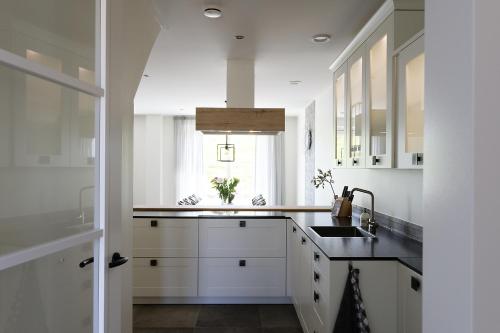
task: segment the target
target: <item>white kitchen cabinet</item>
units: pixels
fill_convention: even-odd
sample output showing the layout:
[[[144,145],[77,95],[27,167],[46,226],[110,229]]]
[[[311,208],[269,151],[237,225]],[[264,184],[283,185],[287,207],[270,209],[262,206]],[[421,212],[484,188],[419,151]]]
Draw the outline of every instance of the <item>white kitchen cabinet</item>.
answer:
[[[135,218],[133,222],[133,253],[134,257],[198,257],[198,219],[180,218]]]
[[[194,258],[134,258],[133,263],[133,297],[192,297],[197,296],[198,280],[198,260]]]
[[[252,257],[259,258],[275,257],[286,258],[286,219],[226,219],[206,218],[200,220],[199,224],[200,246],[199,253],[201,257]]]
[[[424,37],[422,33],[420,36],[400,50],[396,57],[397,61],[398,103],[398,148],[397,167],[418,169],[423,168],[424,162],[423,150],[424,140],[424,72],[425,67],[424,42]]]
[[[293,268],[293,262],[291,254],[293,245],[293,236],[294,234],[293,229],[295,228],[294,223],[291,219],[287,219],[287,228],[286,232],[287,248],[286,272],[286,296],[293,298],[292,292],[293,278],[292,274]]]
[[[282,297],[286,295],[286,258],[199,258],[199,296],[204,297]]]
[[[399,264],[398,273],[398,333],[422,333],[422,276],[402,264]]]
[[[366,151],[365,144],[365,71],[366,66],[365,49],[364,43],[352,55],[348,60],[347,65],[348,88],[347,119],[347,167],[352,168],[364,168]]]
[[[347,120],[346,116],[347,94],[347,63],[344,63],[334,74],[334,142],[334,168],[345,168],[347,164]]]

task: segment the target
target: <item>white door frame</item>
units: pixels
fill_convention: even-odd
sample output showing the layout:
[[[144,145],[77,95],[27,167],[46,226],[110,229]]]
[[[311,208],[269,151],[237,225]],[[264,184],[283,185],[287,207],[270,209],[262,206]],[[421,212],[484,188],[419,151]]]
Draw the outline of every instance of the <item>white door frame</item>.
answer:
[[[105,90],[107,79],[107,49],[108,37],[107,30],[108,0],[95,0],[95,66],[96,80],[95,85],[86,83],[68,75],[43,66],[4,49],[0,49],[0,64],[12,69],[61,85],[92,96],[96,98],[96,163],[95,182],[96,188],[95,195],[94,230],[84,232],[30,247],[8,254],[0,256],[0,271],[15,266],[92,241],[94,241],[96,251],[93,252],[97,257],[94,262],[98,269],[94,269],[94,299],[93,303],[94,319],[93,333],[105,333],[107,326],[108,301],[107,290],[108,263],[107,246],[107,194],[108,184],[107,179],[108,171],[107,152],[106,148],[108,131],[107,113],[107,100]]]

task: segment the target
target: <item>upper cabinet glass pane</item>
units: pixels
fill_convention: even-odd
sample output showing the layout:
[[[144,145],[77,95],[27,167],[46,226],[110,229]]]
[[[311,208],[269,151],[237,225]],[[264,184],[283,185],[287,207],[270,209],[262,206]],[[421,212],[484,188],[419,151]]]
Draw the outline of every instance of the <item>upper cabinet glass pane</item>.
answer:
[[[406,78],[406,106],[406,146],[405,148],[407,153],[418,153],[423,152],[424,122],[424,54],[422,53],[407,63],[405,70]]]
[[[73,77],[79,78],[79,66],[93,71],[95,67],[95,0],[81,0],[77,1],[59,0],[0,0],[0,48],[29,59],[29,50],[57,60],[60,67],[60,71]]]
[[[359,58],[350,68],[350,110],[350,157],[360,157],[362,145],[363,103],[363,79],[362,58]]]
[[[336,106],[335,104],[336,113],[335,115],[336,119],[335,138],[336,136],[335,158],[341,161],[345,156],[345,101],[346,103],[345,94],[345,74],[343,74],[336,79],[335,86]]]
[[[386,35],[373,45],[369,52],[369,63],[370,103],[370,155],[386,155],[386,150],[387,130],[386,126],[387,108],[387,35]]]

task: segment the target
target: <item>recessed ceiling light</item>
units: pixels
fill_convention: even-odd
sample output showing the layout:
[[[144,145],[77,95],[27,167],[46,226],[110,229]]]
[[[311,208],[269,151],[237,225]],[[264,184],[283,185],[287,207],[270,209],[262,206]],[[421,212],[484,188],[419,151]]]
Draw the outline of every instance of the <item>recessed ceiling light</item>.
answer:
[[[148,78],[151,76],[148,74],[144,74],[143,77]]]
[[[219,18],[222,16],[222,12],[220,9],[212,7],[208,7],[210,8],[206,8],[203,13],[205,17],[214,19]]]
[[[327,34],[318,34],[316,35],[315,35],[311,38],[312,42],[320,44],[327,43],[331,40],[331,35]]]
[[[292,80],[288,82],[291,84],[289,85],[298,85],[303,82],[300,80]]]
[[[245,38],[245,36],[243,35],[235,35],[234,38],[238,40],[241,40]]]

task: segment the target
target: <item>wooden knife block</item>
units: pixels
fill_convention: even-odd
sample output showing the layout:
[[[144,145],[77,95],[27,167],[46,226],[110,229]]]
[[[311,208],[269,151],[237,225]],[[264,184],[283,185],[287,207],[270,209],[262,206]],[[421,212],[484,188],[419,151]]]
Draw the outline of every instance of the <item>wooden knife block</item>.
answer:
[[[348,198],[343,197],[335,200],[335,201],[332,208],[332,216],[339,217],[351,217],[352,215],[352,205]]]

